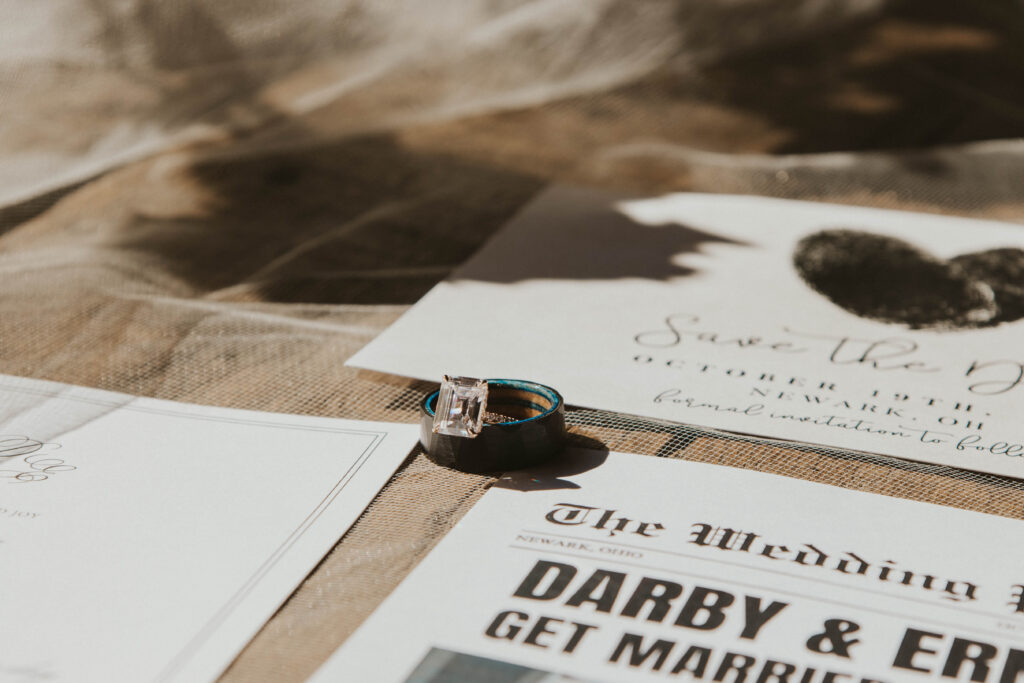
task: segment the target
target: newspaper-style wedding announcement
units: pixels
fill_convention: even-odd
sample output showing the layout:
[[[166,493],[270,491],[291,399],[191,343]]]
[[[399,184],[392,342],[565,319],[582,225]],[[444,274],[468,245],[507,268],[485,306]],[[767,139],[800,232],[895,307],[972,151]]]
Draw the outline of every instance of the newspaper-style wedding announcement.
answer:
[[[415,426],[263,413],[190,405],[0,375],[0,680],[7,682],[209,681],[215,679],[355,520],[411,450],[417,438]]]
[[[354,366],[435,380],[446,374],[531,379],[560,389],[568,403],[764,436],[886,454],[1016,477],[1024,476],[1024,271],[1024,226],[912,213],[741,196],[682,194],[643,199],[618,199],[597,191],[562,187],[547,192],[498,233],[475,256],[348,362]]]
[[[517,473],[494,486],[312,679],[313,683],[348,681],[435,683],[458,681],[616,682],[701,680],[734,683],[898,683],[949,680],[1006,683],[1024,680],[1024,547],[1012,541],[1020,535],[1020,521],[726,467],[625,454],[573,451],[558,467]]]

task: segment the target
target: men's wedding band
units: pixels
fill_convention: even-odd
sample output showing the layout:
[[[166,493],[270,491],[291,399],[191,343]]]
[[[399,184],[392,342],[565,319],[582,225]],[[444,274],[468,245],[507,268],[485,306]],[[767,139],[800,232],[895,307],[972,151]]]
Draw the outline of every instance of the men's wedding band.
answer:
[[[566,436],[563,398],[555,389],[538,383],[511,379],[485,379],[445,376],[442,387],[426,396],[421,406],[421,441],[430,459],[440,465],[466,472],[497,472],[524,468],[542,463],[558,455],[564,447]]]

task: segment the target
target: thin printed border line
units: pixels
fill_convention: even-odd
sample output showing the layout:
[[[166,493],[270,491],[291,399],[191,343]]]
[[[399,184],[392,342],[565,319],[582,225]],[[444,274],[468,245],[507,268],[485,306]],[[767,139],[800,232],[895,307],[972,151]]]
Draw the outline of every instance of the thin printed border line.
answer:
[[[122,403],[1,383],[0,389],[18,393],[91,404],[113,408],[199,420],[304,431],[315,431],[373,437],[371,442],[338,480],[334,486],[282,543],[238,590],[163,669],[154,681],[168,681],[192,658],[275,566],[293,545],[301,538],[355,477],[369,458],[386,439],[388,432],[289,424],[276,424],[258,420],[194,414],[184,411],[132,405],[138,399],[157,401],[166,400],[122,394],[130,399],[127,403]],[[209,407],[219,410],[239,410],[195,404],[190,404],[201,408]],[[69,385],[82,390],[107,391]],[[293,595],[293,589],[281,604]],[[29,378],[33,382],[48,382]]]
[[[377,432],[374,441],[365,449],[356,462],[351,465],[335,486],[292,533],[284,541],[228,601],[165,667],[155,680],[160,681],[170,680],[196,653],[203,645],[223,624],[235,610],[275,566],[291,546],[297,542],[354,478],[358,471],[387,436],[386,432]],[[295,592],[293,590],[280,604],[286,601]],[[231,661],[237,659],[237,653]]]
[[[305,431],[316,431],[375,436],[387,433],[374,430],[358,430],[286,423],[272,424],[258,420],[193,414],[187,411],[175,410],[135,405],[132,404],[137,400],[172,403],[170,400],[121,394],[131,399],[125,404],[56,392],[50,392],[0,383],[0,390],[8,390],[13,392],[72,401],[153,414],[167,415],[207,421],[213,421],[237,424],[247,424]],[[201,409],[247,412],[261,412],[253,410],[196,404],[186,404]],[[118,393],[72,385],[67,385],[79,389],[108,393]],[[341,419],[322,416],[310,416],[320,420]],[[285,413],[271,413],[291,417],[296,415]],[[50,382],[47,380],[31,380],[41,382]]]

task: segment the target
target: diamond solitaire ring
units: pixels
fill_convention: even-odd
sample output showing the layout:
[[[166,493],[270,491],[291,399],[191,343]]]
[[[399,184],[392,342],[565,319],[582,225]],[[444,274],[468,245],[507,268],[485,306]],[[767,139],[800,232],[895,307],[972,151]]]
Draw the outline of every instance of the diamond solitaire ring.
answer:
[[[434,433],[467,438],[474,438],[479,434],[484,423],[501,423],[514,422],[515,418],[501,414],[487,411],[488,384],[486,380],[463,377],[452,377],[445,375],[439,391],[432,427]]]
[[[534,382],[508,379],[480,379],[445,375],[439,389],[426,397],[421,407],[421,440],[431,460],[439,464],[468,472],[487,472],[522,468],[545,461],[561,451],[566,437],[563,399],[555,389]]]

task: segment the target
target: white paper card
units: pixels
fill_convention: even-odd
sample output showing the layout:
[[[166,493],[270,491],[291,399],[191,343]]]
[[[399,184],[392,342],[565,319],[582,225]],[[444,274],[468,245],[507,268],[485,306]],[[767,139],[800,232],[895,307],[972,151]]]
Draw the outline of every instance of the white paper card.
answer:
[[[416,426],[273,414],[189,405],[0,375],[0,681],[205,681],[217,676],[352,524],[416,443]]]
[[[778,476],[699,463],[576,450],[565,467],[517,474],[490,491],[313,678],[314,683],[357,681],[428,683],[693,680],[759,683],[887,683],[948,680],[1011,683],[1024,679],[1024,547],[1012,541],[1021,534],[1021,521],[841,489]]]
[[[1024,475],[1024,229],[1014,225],[920,214],[738,196],[686,194],[624,201],[590,190],[559,188],[547,193],[508,225],[448,281],[439,284],[394,325],[349,361],[355,366],[435,380],[445,373],[477,377],[513,377],[543,382],[561,390],[568,403],[760,435],[881,453],[1017,477]]]

